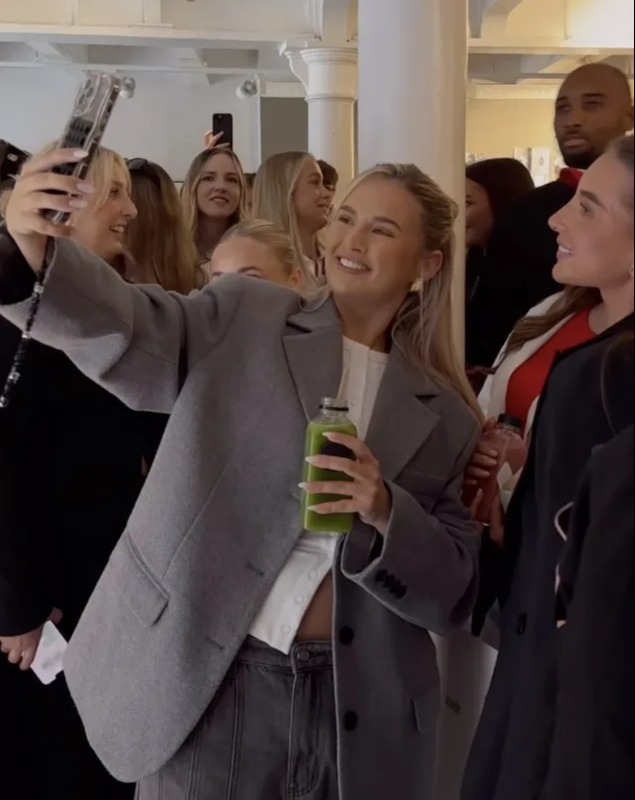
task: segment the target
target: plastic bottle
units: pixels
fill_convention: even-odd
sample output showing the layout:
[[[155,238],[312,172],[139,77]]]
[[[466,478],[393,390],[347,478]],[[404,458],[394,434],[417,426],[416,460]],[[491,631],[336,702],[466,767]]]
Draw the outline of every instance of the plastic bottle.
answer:
[[[478,481],[476,485],[466,487],[464,494],[464,501],[467,506],[471,506],[479,491],[483,491],[483,498],[476,514],[476,520],[484,524],[489,524],[492,508],[500,489],[525,466],[528,453],[526,444],[522,435],[523,424],[521,420],[509,415],[503,414],[498,419],[496,426],[490,431],[484,434],[480,444],[497,453],[498,465],[491,473],[489,477]]]
[[[317,418],[309,423],[307,430],[305,457],[324,455],[334,456],[356,460],[350,450],[342,445],[331,442],[323,435],[327,433],[341,433],[357,437],[357,428],[348,416],[349,410],[348,404],[341,399],[325,398],[321,405],[321,412]],[[309,495],[305,493],[302,505],[302,522],[304,530],[308,532],[333,533],[346,533],[351,531],[354,523],[354,514],[321,515],[309,510],[311,506],[344,500],[346,496],[324,495]],[[350,481],[350,477],[342,473],[326,470],[310,465],[305,460],[303,482]]]

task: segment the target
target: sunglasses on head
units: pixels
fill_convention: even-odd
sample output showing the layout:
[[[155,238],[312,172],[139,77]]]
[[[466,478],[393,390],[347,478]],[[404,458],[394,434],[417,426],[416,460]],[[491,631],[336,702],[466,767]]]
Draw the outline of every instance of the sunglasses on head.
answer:
[[[130,173],[136,173],[141,174],[148,178],[159,190],[161,187],[160,180],[154,171],[152,162],[149,161],[143,158],[133,158],[125,160],[127,167]]]

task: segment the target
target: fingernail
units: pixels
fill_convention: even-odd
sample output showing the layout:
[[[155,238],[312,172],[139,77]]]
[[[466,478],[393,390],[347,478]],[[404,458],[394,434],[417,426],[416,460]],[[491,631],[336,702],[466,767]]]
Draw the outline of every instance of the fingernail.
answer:
[[[88,157],[89,155],[88,151],[80,149],[78,149],[73,152],[73,157],[80,159]]]
[[[329,440],[333,440],[338,435],[335,433],[329,432],[325,432],[324,431],[323,436]]]
[[[84,181],[78,181],[77,185],[77,189],[81,192],[86,194],[90,194],[95,192],[95,188],[89,183]]]
[[[310,464],[311,465],[316,465],[316,464],[318,457],[315,457],[311,456],[306,458],[306,462]]]
[[[313,505],[315,506],[310,506],[309,505],[308,510],[314,513],[318,513],[318,514],[322,513],[319,506],[317,505]]]
[[[88,204],[85,200],[77,199],[71,199],[68,203],[69,206],[76,209],[82,209],[87,208]]]
[[[298,486],[300,489],[306,491],[307,487],[308,489],[308,484],[306,483],[299,483]]]

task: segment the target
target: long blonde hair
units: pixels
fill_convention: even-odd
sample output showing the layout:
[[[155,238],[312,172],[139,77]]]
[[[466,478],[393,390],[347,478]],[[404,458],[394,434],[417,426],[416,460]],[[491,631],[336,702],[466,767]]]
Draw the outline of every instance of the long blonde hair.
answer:
[[[157,164],[140,159],[129,162],[132,185],[131,197],[138,211],[138,217],[129,223],[127,235],[127,249],[136,264],[147,273],[146,282],[155,281],[165,289],[185,294],[202,287],[206,282],[205,272],[200,265],[197,251],[190,231],[185,222],[181,203],[176,187],[167,172]]]
[[[315,283],[315,276],[309,274],[304,262],[304,253],[297,214],[295,209],[294,194],[303,169],[308,160],[312,159],[311,155],[305,152],[286,152],[271,156],[261,165],[256,176],[253,193],[252,218],[271,221],[288,233],[302,263],[303,275]]]
[[[360,175],[347,190],[343,203],[360,184],[370,178],[381,178],[399,183],[416,200],[421,212],[421,227],[424,238],[424,247],[426,253],[441,252],[442,266],[434,277],[417,285],[406,298],[395,318],[392,330],[392,340],[413,366],[429,375],[439,383],[454,388],[481,420],[482,412],[467,377],[455,344],[452,321],[452,285],[455,249],[454,227],[458,217],[458,205],[438,185],[415,165],[401,164],[381,164]]]
[[[241,194],[238,209],[227,221],[227,230],[246,217],[246,204],[247,189],[245,175],[240,161],[234,152],[227,148],[216,147],[201,152],[194,158],[190,166],[181,190],[181,199],[186,225],[190,231],[201,260],[206,260],[209,254],[200,252],[200,228],[199,221],[200,215],[197,197],[197,191],[201,181],[204,168],[211,158],[217,155],[225,155],[233,161],[239,179]]]
[[[287,276],[291,276],[297,270],[303,271],[303,261],[298,255],[289,234],[276,224],[265,220],[246,220],[233,227],[222,238],[218,244],[236,238],[251,239],[269,248],[283,267]]]

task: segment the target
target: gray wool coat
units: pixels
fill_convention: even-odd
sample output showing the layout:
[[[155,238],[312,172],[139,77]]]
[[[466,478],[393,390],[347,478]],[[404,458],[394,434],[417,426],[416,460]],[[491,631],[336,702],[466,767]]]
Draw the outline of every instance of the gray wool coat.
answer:
[[[161,769],[181,747],[208,707],[301,532],[299,483],[307,421],[316,415],[321,397],[337,394],[342,372],[342,330],[332,300],[303,309],[294,293],[250,278],[227,278],[188,298],[169,294],[157,288],[128,286],[105,264],[71,241],[58,241],[51,250],[51,268],[36,328],[36,338],[65,352],[85,373],[134,408],[172,414],[165,437],[138,503],[70,643],[65,662],[66,677],[92,746],[113,776],[135,782]],[[356,714],[356,730],[338,723],[341,800],[432,800],[440,687],[435,649],[428,631],[442,633],[468,618],[476,593],[479,538],[459,498],[464,470],[478,436],[478,421],[460,397],[413,368],[394,346],[380,390],[366,443],[380,462],[394,505],[386,538],[360,522],[341,541],[334,568],[336,693],[339,717]],[[26,319],[27,303],[1,307],[1,313],[20,326]]]

